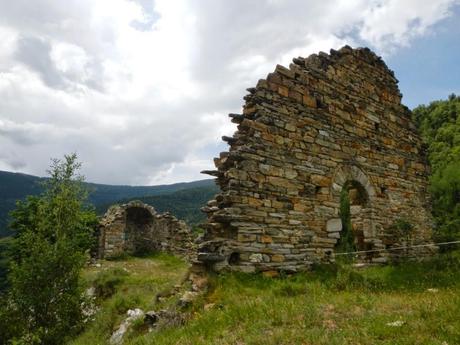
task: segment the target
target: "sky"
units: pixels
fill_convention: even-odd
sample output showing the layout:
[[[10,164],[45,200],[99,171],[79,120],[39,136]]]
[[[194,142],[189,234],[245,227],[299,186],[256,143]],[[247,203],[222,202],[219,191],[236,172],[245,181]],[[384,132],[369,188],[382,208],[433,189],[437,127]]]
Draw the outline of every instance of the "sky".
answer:
[[[338,48],[346,44],[356,47],[367,46],[382,56],[399,80],[404,103],[411,108],[456,93],[460,95],[460,0],[158,0],[0,0],[0,169],[44,176],[51,159],[76,151],[83,165],[82,172],[88,181],[111,184],[152,185],[206,179],[199,171],[213,168],[212,158],[228,148],[221,140],[221,135],[231,135],[235,129],[226,114],[240,112],[246,88],[252,87],[278,64],[287,66],[293,58]]]

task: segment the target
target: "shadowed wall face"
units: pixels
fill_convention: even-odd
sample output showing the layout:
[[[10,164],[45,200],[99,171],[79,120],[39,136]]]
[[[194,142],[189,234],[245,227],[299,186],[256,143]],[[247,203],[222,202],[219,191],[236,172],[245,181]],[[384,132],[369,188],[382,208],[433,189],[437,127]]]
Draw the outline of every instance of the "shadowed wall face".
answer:
[[[216,270],[227,268],[249,272],[273,270],[296,271],[306,269],[314,262],[331,260],[342,230],[340,215],[340,192],[351,184],[350,194],[357,196],[350,207],[352,225],[355,229],[358,248],[380,250],[372,255],[360,258],[375,263],[388,261],[396,253],[386,250],[399,245],[401,241],[390,234],[390,229],[401,219],[409,219],[415,230],[410,242],[419,244],[431,241],[431,219],[427,194],[427,181],[428,169],[421,140],[411,119],[411,112],[402,104],[396,78],[381,59],[368,49],[352,49],[346,46],[338,51],[331,50],[331,55],[323,53],[305,58],[295,58],[289,68],[279,66],[246,95],[242,114],[230,114],[232,121],[238,124],[238,131],[231,137],[223,137],[231,147],[214,160],[217,170],[206,172],[216,177],[222,192],[203,209],[208,215],[205,238],[198,256],[201,261]],[[408,255],[430,254],[421,250]],[[365,200],[358,201],[361,193]]]
[[[126,210],[126,221],[125,236],[124,251],[136,254],[141,254],[151,250],[155,250],[158,246],[155,240],[155,235],[153,231],[154,220],[152,215],[147,209],[134,207]]]

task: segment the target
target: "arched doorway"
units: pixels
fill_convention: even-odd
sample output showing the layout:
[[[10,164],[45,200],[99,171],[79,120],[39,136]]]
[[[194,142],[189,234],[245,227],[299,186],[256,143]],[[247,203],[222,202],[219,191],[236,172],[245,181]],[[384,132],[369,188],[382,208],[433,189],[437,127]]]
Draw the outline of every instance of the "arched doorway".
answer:
[[[356,166],[340,167],[334,176],[331,191],[331,198],[338,206],[337,214],[338,218],[330,219],[327,224],[327,232],[334,232],[337,241],[334,247],[335,253],[339,253],[359,251],[368,251],[374,249],[374,245],[375,231],[373,221],[373,200],[375,193],[372,183],[364,172]],[[370,261],[374,256],[374,252],[358,254],[359,261]]]
[[[126,225],[124,233],[125,237],[124,242],[124,250],[134,254],[142,254],[152,250],[150,241],[154,220],[153,215],[147,209],[140,207],[131,207],[126,209]]]
[[[364,216],[367,212],[363,212],[369,207],[369,197],[363,185],[355,180],[349,180],[343,185],[340,197],[340,204],[339,215],[341,220],[342,228],[339,233],[340,237],[339,237],[335,247],[336,252],[364,251],[369,249],[369,245],[365,243],[364,229],[366,221]]]

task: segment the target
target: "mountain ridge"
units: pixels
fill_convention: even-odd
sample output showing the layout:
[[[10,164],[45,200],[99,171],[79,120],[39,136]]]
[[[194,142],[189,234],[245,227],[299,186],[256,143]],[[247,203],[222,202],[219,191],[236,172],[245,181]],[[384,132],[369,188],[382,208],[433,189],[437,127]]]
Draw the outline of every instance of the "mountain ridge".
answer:
[[[153,198],[156,204],[152,205],[162,212],[169,211],[179,217],[182,215],[180,208],[176,207],[171,209],[172,206],[181,204],[181,202],[173,196],[169,196],[167,204],[170,205],[169,209],[161,204],[161,200],[160,196],[170,195],[177,192],[191,190],[191,196],[185,193],[186,197],[190,199],[186,204],[190,214],[199,209],[204,198],[210,196],[214,191],[218,192],[213,179],[204,179],[190,182],[183,182],[151,186],[141,186],[119,185],[101,184],[90,182],[83,182],[90,189],[89,202],[94,205],[99,212],[103,213],[103,207],[116,203],[124,202],[129,200],[147,198]],[[9,220],[8,213],[15,208],[15,204],[17,200],[23,200],[26,196],[39,194],[42,190],[40,183],[48,178],[21,173],[4,171],[0,171],[0,238],[13,234],[6,228]],[[186,217],[189,221],[193,219],[197,221],[203,217]],[[194,195],[200,195],[200,198],[194,201]],[[190,211],[190,208],[195,211]]]

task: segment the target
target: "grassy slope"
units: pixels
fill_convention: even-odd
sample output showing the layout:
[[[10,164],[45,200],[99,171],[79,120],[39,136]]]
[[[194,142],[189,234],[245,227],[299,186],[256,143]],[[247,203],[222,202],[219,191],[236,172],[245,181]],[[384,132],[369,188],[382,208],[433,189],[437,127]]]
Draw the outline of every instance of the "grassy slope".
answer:
[[[94,267],[88,268],[84,273],[84,279],[88,286],[96,285],[103,287],[105,292],[110,290],[110,286],[114,285],[115,293],[107,298],[97,298],[100,309],[96,316],[95,321],[88,325],[87,330],[70,344],[77,345],[97,345],[108,344],[107,340],[120,323],[126,316],[127,309],[141,308],[145,311],[151,310],[155,305],[155,295],[162,291],[171,289],[175,285],[180,283],[186,273],[187,264],[176,257],[160,254],[149,258],[130,258],[123,261],[103,261],[100,268]]]
[[[265,344],[434,344],[445,345],[460,344],[460,256],[452,258],[445,257],[424,263],[408,263],[398,266],[376,267],[363,270],[358,270],[345,266],[339,268],[321,267],[312,272],[272,279],[257,275],[229,274],[211,277],[211,291],[203,298],[196,302],[190,312],[191,319],[182,327],[165,329],[156,333],[132,335],[124,344]],[[139,276],[136,284],[143,286],[136,292],[131,291],[134,285],[119,289],[117,293],[131,299],[131,307],[138,306],[133,302],[139,297],[139,306],[143,307],[160,287],[175,284],[179,275],[174,275],[174,271],[162,272],[164,257],[159,259],[159,264],[151,274]],[[87,333],[73,344],[103,344],[102,328],[108,338],[109,330],[116,322],[103,323],[99,320]],[[400,320],[405,323],[401,326],[391,326],[386,324]],[[113,314],[114,302],[112,298],[106,303]],[[204,306],[215,302],[214,308],[205,311]],[[158,273],[163,278],[156,280]],[[142,280],[151,279],[149,284]],[[97,341],[85,342],[95,338]],[[97,329],[99,334],[91,330]]]

